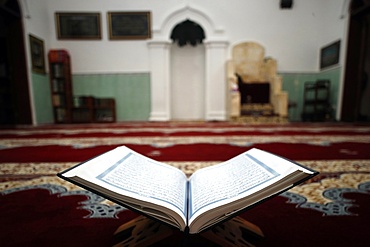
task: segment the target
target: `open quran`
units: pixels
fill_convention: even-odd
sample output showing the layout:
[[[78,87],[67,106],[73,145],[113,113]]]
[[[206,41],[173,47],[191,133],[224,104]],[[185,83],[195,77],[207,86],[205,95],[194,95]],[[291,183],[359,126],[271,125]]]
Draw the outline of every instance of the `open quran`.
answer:
[[[281,193],[319,173],[294,162],[267,152],[257,149],[252,149],[224,162],[198,170],[188,177],[180,170],[167,164],[159,162],[138,153],[124,146],[121,146],[57,174],[58,176],[117,203],[151,218],[156,219],[192,234],[201,232],[218,223],[226,220],[253,206]]]

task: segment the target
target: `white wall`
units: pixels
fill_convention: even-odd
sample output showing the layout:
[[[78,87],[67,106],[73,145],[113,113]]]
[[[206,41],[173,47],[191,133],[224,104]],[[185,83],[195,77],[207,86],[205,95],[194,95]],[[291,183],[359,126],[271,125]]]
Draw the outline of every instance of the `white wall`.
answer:
[[[318,36],[318,44],[319,46],[317,50],[319,56],[320,49],[325,46],[334,42],[334,41],[341,40],[342,50],[340,56],[340,66],[343,66],[346,50],[347,42],[348,12],[349,4],[350,0],[340,0],[342,1],[334,0],[321,1],[323,5],[319,12],[320,16],[322,16]],[[319,59],[317,63],[318,68],[319,66]]]
[[[338,39],[345,41],[345,29],[348,18],[340,19],[344,0],[294,0],[293,9],[283,10],[279,8],[279,0],[201,0],[109,0],[19,0],[22,6],[28,5],[30,19],[25,19],[25,30],[45,39],[46,48],[63,48],[70,51],[72,58],[72,73],[98,73],[145,72],[149,71],[149,58],[147,42],[139,40],[131,41],[112,41],[108,40],[107,11],[151,11],[153,28],[158,29],[168,16],[175,10],[187,5],[205,12],[212,20],[214,26],[224,30],[223,34],[230,44],[229,53],[233,44],[245,41],[257,41],[266,48],[266,55],[278,59],[278,70],[282,72],[307,72],[318,71],[319,51],[321,47]],[[100,12],[102,17],[102,39],[95,41],[69,41],[57,40],[53,13],[58,11],[74,12]]]
[[[169,96],[162,98],[163,88],[168,89],[170,82],[166,81],[168,71],[163,74],[165,70],[169,70],[167,63],[158,65],[158,61],[167,62],[163,57],[163,50],[154,53],[152,48],[170,43],[169,32],[181,20],[182,14],[191,12],[191,16],[197,19],[207,33],[205,42],[211,40],[212,44],[210,54],[216,52],[218,59],[226,60],[230,57],[232,46],[240,42],[254,41],[263,45],[266,50],[266,55],[278,60],[278,72],[285,73],[314,73],[319,71],[319,64],[320,48],[340,38],[342,45],[339,68],[344,67],[345,59],[349,0],[294,0],[293,9],[280,9],[279,0],[163,0],[62,0],[18,0],[23,13],[25,37],[28,60],[30,88],[32,88],[31,65],[29,54],[28,34],[32,34],[44,40],[46,52],[52,49],[66,49],[70,52],[72,59],[72,74],[90,74],[131,73],[142,72],[151,74],[152,108],[152,117],[167,119]],[[126,41],[122,40],[110,41],[108,36],[107,11],[151,11],[152,17],[153,40],[136,40]],[[102,40],[88,41],[58,40],[56,36],[55,17],[55,12],[101,12]],[[223,85],[224,76],[221,72],[223,61],[219,61],[215,64],[208,64],[206,81],[214,83],[218,80],[217,85]],[[215,102],[209,98],[216,97],[213,91],[207,89],[208,100],[206,111],[210,119],[223,115],[223,101]],[[217,52],[212,50],[218,41],[224,48]],[[342,95],[343,73],[343,68],[341,72],[339,95]],[[338,110],[341,106],[341,96],[338,96]],[[32,99],[33,115],[35,113]],[[226,48],[226,56],[222,55]],[[35,93],[31,92],[31,99]],[[167,102],[159,105],[158,102]],[[213,69],[209,70],[210,65]]]

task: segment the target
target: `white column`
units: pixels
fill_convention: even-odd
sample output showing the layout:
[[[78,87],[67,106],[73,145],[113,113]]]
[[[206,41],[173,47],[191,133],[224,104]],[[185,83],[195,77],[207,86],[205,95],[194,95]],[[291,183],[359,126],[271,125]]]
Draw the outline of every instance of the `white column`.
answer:
[[[205,91],[206,95],[205,110],[205,116],[206,120],[211,121],[209,120],[223,121],[227,119],[227,96],[228,90],[226,75],[226,69],[227,53],[228,41],[205,41],[206,49],[206,80]]]
[[[150,55],[150,59],[151,87],[151,108],[150,121],[169,121],[171,117],[170,114],[170,84],[169,80],[170,76],[169,55],[170,41],[150,41],[148,44]]]

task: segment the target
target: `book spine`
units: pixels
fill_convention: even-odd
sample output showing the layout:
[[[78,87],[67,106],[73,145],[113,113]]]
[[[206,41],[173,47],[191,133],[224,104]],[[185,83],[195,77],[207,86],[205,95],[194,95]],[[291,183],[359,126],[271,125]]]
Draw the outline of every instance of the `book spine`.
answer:
[[[191,198],[190,191],[190,182],[191,181],[187,180],[186,187],[186,210],[185,208],[186,216],[185,214],[186,220],[186,226],[189,224],[190,210],[190,202]],[[186,230],[190,230],[188,228],[189,227],[186,227],[186,228],[185,231],[186,233]]]

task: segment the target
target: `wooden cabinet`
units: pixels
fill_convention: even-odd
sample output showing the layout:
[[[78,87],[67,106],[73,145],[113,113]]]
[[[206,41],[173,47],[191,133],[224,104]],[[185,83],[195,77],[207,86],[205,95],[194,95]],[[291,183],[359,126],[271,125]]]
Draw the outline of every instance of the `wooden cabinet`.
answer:
[[[72,116],[73,96],[72,87],[71,64],[70,57],[67,51],[63,50],[51,50],[48,55],[50,74],[50,81],[52,102],[54,121],[56,123],[72,123]]]
[[[94,111],[95,122],[115,122],[116,120],[116,113],[115,100],[111,98],[95,98]]]
[[[91,96],[73,96],[72,123],[79,123],[102,122],[116,122],[116,117],[115,100],[112,98],[95,98]]]
[[[73,99],[72,120],[75,123],[85,123],[94,122],[94,98],[90,96],[74,96]]]

